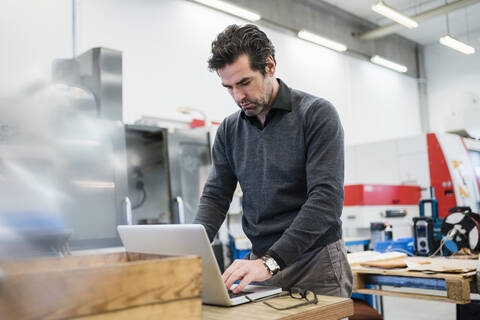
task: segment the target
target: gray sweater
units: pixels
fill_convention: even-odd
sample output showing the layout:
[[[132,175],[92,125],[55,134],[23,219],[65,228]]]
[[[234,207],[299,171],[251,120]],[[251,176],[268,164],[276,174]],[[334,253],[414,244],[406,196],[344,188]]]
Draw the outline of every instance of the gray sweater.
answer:
[[[341,238],[341,216],[343,200],[344,152],[343,130],[337,113],[332,104],[325,100],[288,87],[279,79],[280,88],[266,119],[263,130],[255,117],[248,117],[240,110],[226,118],[219,126],[213,148],[213,166],[203,191],[194,223],[204,224],[211,241],[223,222],[238,180],[243,192],[243,210],[242,225],[245,233],[252,243],[252,251],[257,257],[269,253],[283,268],[293,263],[303,254],[328,244]]]

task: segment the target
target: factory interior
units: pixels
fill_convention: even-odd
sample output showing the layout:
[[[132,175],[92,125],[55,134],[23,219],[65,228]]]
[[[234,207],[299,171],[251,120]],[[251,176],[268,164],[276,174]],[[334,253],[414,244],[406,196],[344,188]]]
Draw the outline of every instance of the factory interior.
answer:
[[[0,319],[390,319],[480,319],[480,0],[4,0],[0,1],[0,315]],[[275,47],[255,70],[250,51],[245,51],[212,69],[214,49],[223,49],[219,34],[232,25],[262,31]],[[249,95],[257,78],[262,80],[262,104]],[[319,276],[327,273],[333,276],[334,294],[323,290],[333,284]],[[310,262],[301,272],[296,270],[305,258]],[[235,289],[248,280],[250,284],[238,293]],[[248,60],[241,70],[242,56]]]

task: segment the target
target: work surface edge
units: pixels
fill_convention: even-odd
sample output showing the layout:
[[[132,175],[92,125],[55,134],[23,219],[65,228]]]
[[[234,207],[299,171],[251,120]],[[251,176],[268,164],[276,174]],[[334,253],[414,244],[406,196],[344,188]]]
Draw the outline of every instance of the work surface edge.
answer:
[[[416,271],[409,271],[405,268],[401,269],[388,269],[357,267],[353,267],[352,270],[354,278],[353,285],[353,292],[356,293],[378,295],[394,296],[408,298],[431,300],[441,301],[459,304],[465,304],[470,302],[470,293],[471,289],[470,284],[474,281],[476,273],[475,271],[464,273],[427,273]],[[421,294],[414,292],[401,292],[393,290],[366,288],[366,284],[379,284],[367,282],[366,276],[371,276],[373,275],[387,277],[395,277],[399,279],[404,278],[408,283],[408,279],[417,279],[420,281],[423,279],[445,280],[446,296],[435,294]],[[414,287],[406,285],[405,287],[409,287],[413,289],[417,288],[421,289],[423,286]]]
[[[402,276],[409,277],[428,278],[449,279],[455,280],[456,279],[474,278],[476,274],[476,271],[474,271],[463,273],[448,273],[444,272],[430,273],[426,273],[418,271],[410,271],[406,268],[396,269],[392,269],[370,268],[364,267],[352,266],[352,272],[355,273],[371,274],[388,275]]]
[[[203,305],[202,310],[203,319],[230,319],[234,320],[239,319],[252,318],[260,320],[293,319],[303,319],[307,320],[322,319],[341,319],[353,315],[353,300],[346,298],[334,297],[318,295],[319,304],[304,306],[288,310],[276,310],[269,307],[261,302],[252,302],[232,307],[224,307],[209,305]],[[286,306],[299,303],[298,300],[287,297],[276,297],[268,300],[271,304],[279,306]]]

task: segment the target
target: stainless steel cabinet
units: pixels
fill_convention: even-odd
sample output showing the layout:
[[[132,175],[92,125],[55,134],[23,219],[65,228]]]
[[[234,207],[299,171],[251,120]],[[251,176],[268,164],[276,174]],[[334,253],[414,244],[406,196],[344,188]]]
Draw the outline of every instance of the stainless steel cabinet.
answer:
[[[203,186],[207,178],[211,165],[210,149],[208,132],[202,129],[184,130],[178,129],[174,130],[156,127],[139,125],[126,125],[126,136],[129,196],[132,206],[132,216],[134,224],[177,223],[191,223],[194,217]]]

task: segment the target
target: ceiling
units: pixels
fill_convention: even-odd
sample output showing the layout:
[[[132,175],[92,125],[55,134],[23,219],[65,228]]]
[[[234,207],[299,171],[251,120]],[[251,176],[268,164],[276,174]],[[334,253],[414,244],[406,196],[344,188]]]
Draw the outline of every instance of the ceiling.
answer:
[[[472,5],[452,12],[448,14],[451,35],[470,44],[480,50],[480,3]],[[426,46],[437,43],[440,37],[447,34],[446,20],[446,16],[442,15],[423,22],[415,29],[402,28],[394,33]],[[378,14],[371,10],[371,7],[377,0],[321,0],[343,10],[381,26],[391,24],[392,21]],[[413,16],[428,10],[439,7],[445,4],[445,0],[384,0],[384,3],[409,16]],[[454,2],[450,0],[449,3]]]

